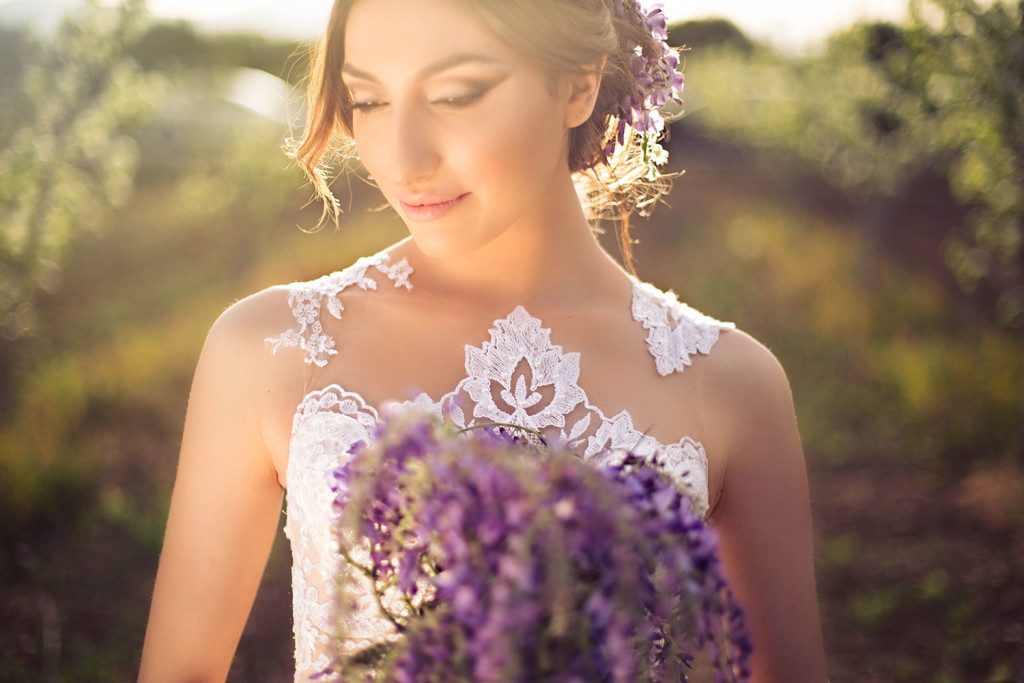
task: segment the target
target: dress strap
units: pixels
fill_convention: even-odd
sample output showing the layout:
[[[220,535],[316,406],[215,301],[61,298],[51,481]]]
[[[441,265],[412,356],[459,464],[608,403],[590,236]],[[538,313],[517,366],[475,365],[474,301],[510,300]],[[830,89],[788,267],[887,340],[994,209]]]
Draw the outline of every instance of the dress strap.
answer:
[[[736,329],[733,323],[720,321],[703,314],[681,302],[671,290],[664,292],[650,284],[633,279],[632,316],[648,333],[646,344],[656,363],[657,371],[663,376],[682,371],[692,363],[692,357],[698,353],[706,355],[710,353],[722,330]]]
[[[341,320],[344,307],[339,297],[343,290],[354,285],[364,290],[377,290],[377,282],[366,273],[371,267],[384,273],[395,286],[411,290],[409,278],[413,270],[405,258],[393,265],[389,264],[389,256],[385,251],[375,255],[361,258],[347,268],[308,282],[294,283],[288,286],[288,302],[297,325],[278,336],[265,339],[274,354],[282,347],[295,347],[305,351],[304,363],[322,367],[326,366],[330,357],[337,354],[333,337],[326,333],[320,320],[321,311],[325,302],[330,315],[336,319]]]

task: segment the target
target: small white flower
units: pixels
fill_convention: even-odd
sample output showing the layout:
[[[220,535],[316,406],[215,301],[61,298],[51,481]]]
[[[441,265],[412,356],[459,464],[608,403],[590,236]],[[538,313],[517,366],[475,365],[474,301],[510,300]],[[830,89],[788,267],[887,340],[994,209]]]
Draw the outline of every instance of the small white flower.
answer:
[[[668,152],[661,145],[656,142],[650,142],[648,149],[651,161],[658,166],[664,165],[668,160]]]

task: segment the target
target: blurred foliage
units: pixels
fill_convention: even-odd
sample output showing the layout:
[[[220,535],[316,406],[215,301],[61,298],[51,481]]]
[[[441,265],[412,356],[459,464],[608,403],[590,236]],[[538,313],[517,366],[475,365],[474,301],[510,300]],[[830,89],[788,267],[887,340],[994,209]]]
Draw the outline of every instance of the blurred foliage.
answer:
[[[154,22],[149,29],[128,47],[127,52],[146,70],[169,70],[187,68],[245,67],[262,70],[295,84],[306,74],[308,53],[300,43],[250,33],[209,35],[198,31],[192,24],[184,21],[171,22]]]
[[[20,47],[28,52],[18,83],[6,78],[4,96],[7,115],[0,119],[0,176],[4,181],[0,188],[0,330],[14,338],[35,326],[34,301],[37,288],[52,289],[69,242],[82,231],[99,227],[111,214],[105,210],[124,203],[131,189],[137,149],[125,130],[138,124],[150,109],[158,91],[158,82],[142,74],[136,65],[123,55],[123,47],[141,31],[146,10],[141,0],[129,0],[112,11],[93,0],[80,16],[64,21],[55,36],[43,45],[24,37]]]
[[[938,481],[950,481],[983,464],[1000,461],[1014,437],[1024,379],[1024,342],[1002,329],[964,317],[937,282],[888,254],[872,255],[856,224],[800,214],[791,203],[751,194],[751,178],[731,172],[728,183],[745,190],[713,208],[699,229],[677,230],[676,241],[658,244],[662,254],[641,262],[642,271],[652,268],[701,308],[736,321],[771,348],[789,371],[805,446],[816,462],[836,466],[877,461],[896,462],[931,474]],[[870,289],[863,286],[863,264],[870,257],[875,271]]]
[[[983,277],[992,281],[1000,292],[997,313],[1003,323],[1024,325],[1024,253],[1020,247],[1024,234],[1024,1],[1014,6],[1004,1],[983,6],[974,0],[918,0],[911,5],[912,21],[905,29],[881,26],[872,27],[866,34],[866,55],[890,86],[910,101],[905,106],[891,106],[881,114],[891,120],[890,127],[908,129],[906,137],[928,142],[955,196],[970,210],[964,235],[955,236],[948,244],[947,258],[965,289],[973,289]]]
[[[1015,327],[1024,322],[1024,290],[1021,243],[1024,226],[1024,40],[1021,8],[1000,0],[984,6],[972,0],[913,0],[908,25],[860,25],[832,37],[821,54],[790,59],[764,47],[753,50],[724,49],[694,56],[702,81],[690,90],[701,114],[698,119],[710,130],[734,140],[772,148],[812,163],[832,183],[868,206],[906,191],[907,183],[927,172],[941,174],[967,213],[966,225],[950,225],[946,256],[964,289],[971,290],[984,278],[998,296],[996,315],[1001,322]]]
[[[890,127],[879,111],[870,105],[888,98],[891,90],[871,68],[851,52],[849,42],[856,39],[856,34],[842,34],[833,38],[824,54],[807,58],[789,58],[762,46],[748,55],[731,50],[699,53],[692,58],[700,80],[691,86],[689,100],[699,115],[697,120],[715,133],[744,144],[754,144],[793,154],[814,164],[829,181],[855,197],[898,194],[906,180],[922,171],[927,162],[926,151],[907,145],[892,144]]]
[[[711,48],[721,49],[726,48],[744,54],[750,54],[755,50],[755,44],[731,22],[726,19],[714,19],[695,20],[678,23],[669,26],[668,35],[669,44],[682,49],[685,55],[687,50],[703,50]]]
[[[83,434],[110,420],[128,419],[123,434],[156,429],[166,439],[178,432],[183,395],[205,330],[231,300],[249,292],[239,286],[267,248],[270,231],[280,229],[282,217],[304,204],[300,175],[283,173],[286,163],[280,148],[284,128],[218,99],[217,94],[196,86],[211,81],[210,75],[184,83],[182,92],[170,91],[177,103],[172,120],[157,117],[138,137],[144,154],[139,177],[149,181],[113,216],[105,233],[76,241],[76,257],[84,262],[64,270],[62,291],[42,302],[38,313],[49,351],[35,354],[16,376],[14,408],[0,427],[0,479],[8,493],[5,501],[13,528],[60,504],[52,498],[54,482],[62,477],[82,490],[91,490],[104,470],[106,429],[97,442]],[[174,174],[147,172],[147,157],[158,158],[169,151],[159,130],[168,126],[188,126],[203,118],[204,135],[195,131],[188,146],[173,141],[176,164]]]

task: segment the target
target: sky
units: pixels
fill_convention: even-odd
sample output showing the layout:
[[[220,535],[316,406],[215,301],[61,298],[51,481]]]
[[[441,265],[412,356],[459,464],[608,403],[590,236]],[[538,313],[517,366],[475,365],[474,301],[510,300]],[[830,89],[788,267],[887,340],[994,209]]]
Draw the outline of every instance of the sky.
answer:
[[[777,0],[773,3],[762,0],[661,0],[670,19],[689,19],[723,15],[755,38],[767,40],[783,48],[799,52],[815,47],[829,34],[862,18],[898,20],[906,15],[907,0]],[[290,0],[284,10],[281,0],[150,0],[151,13],[161,17],[182,17],[211,23],[215,25],[259,21],[261,15],[281,32],[293,37],[312,38],[326,22],[330,7],[330,0]]]
[[[672,20],[724,17],[736,23],[743,31],[757,39],[768,41],[789,52],[806,52],[821,44],[829,34],[860,19],[876,19],[899,20],[906,16],[907,0],[660,0]],[[308,40],[316,38],[326,24],[332,0],[149,0],[150,11],[155,17],[163,19],[186,19],[208,31],[254,31],[287,38]],[[0,14],[6,5],[20,14],[32,14],[33,7],[74,5],[83,0],[0,0]],[[109,5],[119,0],[101,0]],[[642,0],[648,5],[654,0]]]

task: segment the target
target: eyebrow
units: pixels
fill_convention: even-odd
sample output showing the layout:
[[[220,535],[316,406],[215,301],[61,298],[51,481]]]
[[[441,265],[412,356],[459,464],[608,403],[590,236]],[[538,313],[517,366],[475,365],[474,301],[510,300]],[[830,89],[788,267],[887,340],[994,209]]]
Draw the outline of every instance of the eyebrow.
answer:
[[[416,79],[423,80],[436,75],[444,71],[469,63],[474,63],[486,65],[497,65],[503,63],[498,60],[487,56],[475,54],[456,54],[441,59],[420,69],[415,75]],[[372,74],[346,62],[342,68],[342,73],[354,77],[371,82],[380,83],[379,79]]]

